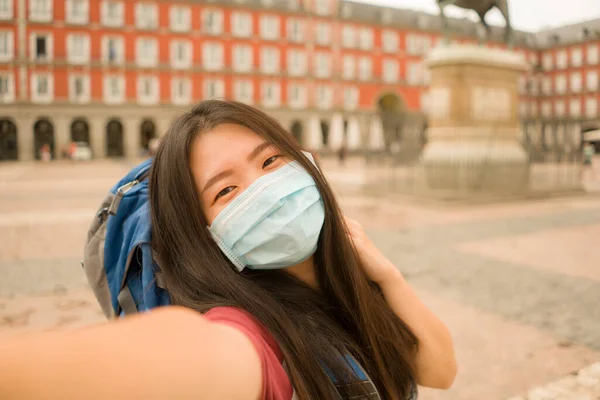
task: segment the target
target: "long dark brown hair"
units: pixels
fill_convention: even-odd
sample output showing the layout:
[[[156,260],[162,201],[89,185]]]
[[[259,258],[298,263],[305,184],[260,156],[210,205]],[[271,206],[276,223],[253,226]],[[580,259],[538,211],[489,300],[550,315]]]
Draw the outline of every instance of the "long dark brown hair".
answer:
[[[301,399],[337,400],[340,396],[333,390],[326,370],[335,371],[337,376],[348,377],[351,371],[341,355],[350,352],[366,370],[384,399],[405,399],[415,381],[415,360],[418,343],[414,334],[391,310],[377,286],[367,280],[354,247],[347,235],[341,211],[328,184],[319,170],[306,158],[297,142],[275,119],[252,107],[236,102],[211,100],[201,103],[175,121],[161,142],[151,171],[150,190],[153,247],[156,252],[165,284],[173,303],[204,312],[218,306],[233,306],[247,311],[265,326],[278,343],[284,356],[292,384]],[[315,264],[319,293],[283,270],[255,271],[247,269],[239,273],[222,253],[211,237],[202,210],[200,197],[190,167],[190,156],[193,143],[198,136],[225,122],[245,126],[276,147],[284,155],[299,162],[314,178],[323,200],[326,216],[315,255]]]

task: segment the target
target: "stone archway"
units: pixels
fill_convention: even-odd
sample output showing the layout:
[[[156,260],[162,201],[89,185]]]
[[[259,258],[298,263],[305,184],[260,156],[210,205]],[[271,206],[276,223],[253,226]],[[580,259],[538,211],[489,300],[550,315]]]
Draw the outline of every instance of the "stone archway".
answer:
[[[9,119],[0,119],[0,161],[14,161],[18,160],[18,138],[17,140],[18,131],[16,125]]]
[[[327,147],[329,143],[330,123],[325,120],[321,120],[320,123],[321,131],[322,143],[324,147]]]
[[[398,142],[402,139],[404,127],[404,105],[399,96],[393,93],[386,93],[381,95],[377,102],[377,106],[379,115],[380,116],[383,130],[384,142],[386,151],[389,151],[392,143]]]
[[[109,121],[106,127],[106,151],[107,157],[111,158],[124,157],[123,129],[123,125],[118,119],[114,119]]]
[[[34,157],[37,161],[41,159],[41,150],[44,146],[48,146],[50,151],[51,157],[54,157],[55,153],[54,127],[50,121],[46,118],[42,118],[37,121],[34,125]]]
[[[292,135],[297,141],[300,144],[304,143],[303,142],[303,127],[302,122],[298,120],[294,120],[291,126],[290,131]]]
[[[89,125],[86,120],[82,119],[83,118],[78,118],[73,121],[70,128],[71,140],[73,142],[81,142],[85,143],[90,147],[90,134]]]
[[[140,129],[140,145],[142,150],[148,151],[150,146],[150,141],[156,137],[156,125],[153,120],[149,119],[145,119],[141,124]]]

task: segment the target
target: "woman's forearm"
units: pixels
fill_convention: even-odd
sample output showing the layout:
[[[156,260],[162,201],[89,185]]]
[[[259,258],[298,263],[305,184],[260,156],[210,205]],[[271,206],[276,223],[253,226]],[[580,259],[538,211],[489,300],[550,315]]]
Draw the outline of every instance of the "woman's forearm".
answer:
[[[46,399],[50,398],[73,399],[129,399],[133,398],[156,399],[186,399],[209,398],[254,400],[258,398],[261,384],[261,365],[257,354],[249,340],[241,333],[232,328],[210,322],[197,313],[180,308],[169,307],[147,314],[67,333],[44,333],[0,343],[0,398]],[[230,385],[232,375],[237,383]]]
[[[419,350],[417,356],[417,369],[419,384],[423,386],[445,389],[450,387],[456,375],[457,369],[453,343],[449,330],[439,318],[423,304],[398,270],[393,266],[392,272],[383,280],[379,284],[386,300],[395,314],[400,318],[412,329],[419,341]]]

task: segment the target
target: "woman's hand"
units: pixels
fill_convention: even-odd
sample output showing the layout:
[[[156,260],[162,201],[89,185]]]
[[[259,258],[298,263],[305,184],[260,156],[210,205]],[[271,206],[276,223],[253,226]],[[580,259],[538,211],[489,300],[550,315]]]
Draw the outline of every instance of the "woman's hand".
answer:
[[[352,219],[345,217],[346,226],[349,236],[357,251],[367,277],[372,281],[378,284],[382,283],[392,276],[400,274],[399,270],[387,259],[368,237],[364,231],[363,227],[359,223]]]

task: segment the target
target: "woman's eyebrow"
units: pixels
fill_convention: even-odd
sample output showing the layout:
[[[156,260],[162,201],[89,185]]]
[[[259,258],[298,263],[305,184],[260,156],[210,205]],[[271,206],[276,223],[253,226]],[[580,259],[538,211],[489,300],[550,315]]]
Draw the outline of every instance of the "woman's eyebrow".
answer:
[[[255,148],[248,156],[247,159],[249,162],[253,160],[254,159],[267,148],[272,146],[272,144],[267,142],[265,142]]]
[[[219,181],[233,175],[234,171],[230,169],[221,172],[210,178],[202,190],[201,193],[202,194],[209,188],[215,184]]]

